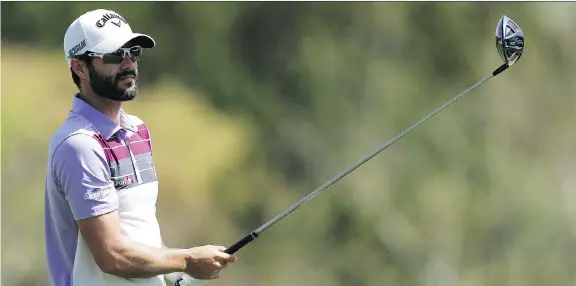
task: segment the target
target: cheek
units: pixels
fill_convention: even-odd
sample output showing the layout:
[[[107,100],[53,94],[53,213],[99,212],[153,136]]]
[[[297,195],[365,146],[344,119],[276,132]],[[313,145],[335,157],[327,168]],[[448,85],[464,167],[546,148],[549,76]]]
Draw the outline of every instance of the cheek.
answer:
[[[115,73],[113,69],[105,69],[99,68],[101,69],[96,69],[92,70],[92,74],[96,73],[97,76],[102,78],[115,77],[116,75],[116,71]]]
[[[99,73],[101,75],[107,77],[111,76],[115,76],[118,73],[119,69],[117,65],[103,64],[101,63],[97,65],[94,65],[95,71]]]
[[[107,68],[103,70],[103,75],[104,73],[107,77],[110,76],[115,77],[119,70],[117,67],[107,67]]]

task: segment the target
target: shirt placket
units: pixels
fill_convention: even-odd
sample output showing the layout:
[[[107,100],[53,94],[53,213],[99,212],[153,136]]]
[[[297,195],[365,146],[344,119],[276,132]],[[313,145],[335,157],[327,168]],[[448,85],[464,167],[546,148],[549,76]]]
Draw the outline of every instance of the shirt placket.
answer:
[[[129,137],[130,137],[127,130],[121,129],[119,132],[119,138],[123,141],[127,148],[129,152],[131,158],[132,164],[136,178],[138,184],[142,184],[142,180],[135,156],[131,150],[130,145],[130,141]]]

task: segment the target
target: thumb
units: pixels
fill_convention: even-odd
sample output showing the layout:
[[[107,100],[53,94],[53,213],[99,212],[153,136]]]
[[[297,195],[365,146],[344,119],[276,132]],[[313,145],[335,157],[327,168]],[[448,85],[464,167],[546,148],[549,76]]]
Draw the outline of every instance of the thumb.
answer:
[[[236,262],[237,258],[235,255],[230,255],[227,260],[227,262],[233,263]]]

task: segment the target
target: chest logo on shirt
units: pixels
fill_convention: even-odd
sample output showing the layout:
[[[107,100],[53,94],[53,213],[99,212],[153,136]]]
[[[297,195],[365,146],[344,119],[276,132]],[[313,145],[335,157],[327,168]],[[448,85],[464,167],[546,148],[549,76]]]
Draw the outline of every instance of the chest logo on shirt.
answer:
[[[114,183],[114,187],[117,189],[122,189],[133,184],[134,182],[134,178],[132,175],[128,175],[123,177],[113,179]]]

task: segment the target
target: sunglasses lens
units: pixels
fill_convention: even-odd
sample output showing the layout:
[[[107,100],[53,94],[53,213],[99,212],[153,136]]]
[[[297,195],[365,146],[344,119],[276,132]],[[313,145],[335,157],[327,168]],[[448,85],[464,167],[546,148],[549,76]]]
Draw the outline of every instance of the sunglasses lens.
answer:
[[[125,56],[125,52],[124,49],[121,49],[117,51],[112,53],[105,54],[102,59],[105,64],[118,64],[122,62]],[[137,61],[142,53],[142,49],[139,47],[134,47],[129,49],[129,56],[132,61],[135,62]]]
[[[104,54],[102,58],[103,62],[106,64],[118,64],[122,62],[123,58],[124,57],[120,54],[116,53],[110,53],[108,54]]]

